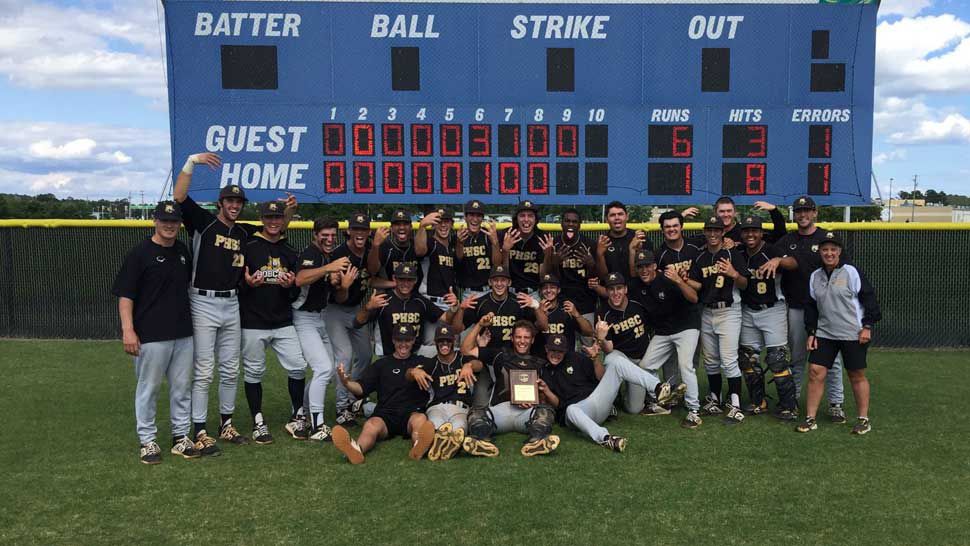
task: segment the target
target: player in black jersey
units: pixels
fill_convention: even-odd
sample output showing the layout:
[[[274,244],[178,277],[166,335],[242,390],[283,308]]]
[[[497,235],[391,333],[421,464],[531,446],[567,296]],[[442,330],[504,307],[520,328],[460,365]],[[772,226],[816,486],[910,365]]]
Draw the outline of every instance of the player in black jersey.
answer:
[[[494,223],[484,223],[484,205],[479,200],[470,200],[464,207],[466,226],[459,231],[455,248],[458,281],[462,289],[461,296],[462,301],[470,295],[480,296],[487,291],[489,275],[494,265],[502,264],[502,253]]]
[[[335,292],[335,300],[339,302],[346,301],[347,291],[339,282],[342,278],[341,273],[353,267],[346,256],[332,261],[331,256],[335,248],[338,226],[337,220],[329,218],[318,218],[314,223],[312,240],[302,252],[299,258],[299,267],[295,282],[301,293],[293,303],[293,320],[304,356],[313,372],[307,395],[311,432],[309,438],[316,441],[330,440],[330,428],[323,422],[325,394],[334,371],[333,349],[323,318],[323,312],[327,305],[331,292]],[[357,271],[348,271],[352,277]]]
[[[389,281],[398,265],[407,264],[413,267],[416,272],[418,286],[423,281],[424,274],[420,261],[425,255],[417,253],[414,241],[412,221],[407,211],[403,209],[397,209],[391,215],[390,228],[382,227],[375,230],[373,240],[374,251],[368,255],[367,266],[368,271],[372,277],[372,287],[377,288],[388,288],[392,286]]]
[[[503,347],[510,346],[512,342],[512,327],[519,320],[535,321],[535,310],[539,305],[536,299],[526,294],[517,294],[514,298],[509,295],[509,287],[511,280],[508,270],[505,266],[499,265],[491,271],[489,280],[490,292],[481,297],[476,298],[472,296],[463,301],[456,318],[460,318],[464,327],[468,328],[479,322],[481,318],[490,313],[495,315],[488,328],[489,336],[488,347]]]
[[[558,334],[563,336],[568,342],[570,348],[575,348],[577,333],[587,337],[594,337],[593,327],[579,312],[575,304],[568,300],[560,300],[560,280],[552,274],[544,274],[541,280],[540,293],[542,299],[539,305],[535,310],[535,324],[540,333],[533,347],[534,354],[542,357],[545,353],[545,340],[549,335]]]
[[[467,426],[467,416],[472,400],[472,391],[475,380],[475,373],[481,370],[481,361],[462,363],[461,353],[455,347],[456,336],[454,328],[443,325],[435,328],[434,337],[437,353],[434,357],[426,357],[420,364],[408,371],[408,379],[416,381],[422,389],[429,392],[430,399],[426,414],[436,430],[432,444],[428,452],[428,459],[433,461],[450,459],[461,449]]]
[[[595,328],[597,342],[605,355],[604,364],[608,367],[615,362],[623,362],[644,368],[643,360],[649,344],[648,324],[650,320],[646,308],[636,301],[629,298],[626,280],[621,273],[608,273],[604,282],[607,292],[607,300],[596,313],[598,318]],[[651,380],[646,387],[640,384],[628,383],[623,408],[629,413],[640,413],[646,415],[662,415],[669,414],[670,410],[662,407],[653,394],[659,387],[660,381],[651,373]],[[670,385],[666,384],[666,390],[669,396]],[[647,399],[647,392],[651,393],[651,398]],[[663,401],[666,402],[669,397],[665,396]]]
[[[709,383],[709,392],[702,409],[705,414],[719,414],[723,411],[720,405],[722,380],[721,371],[728,380],[730,401],[727,405],[726,424],[739,423],[744,419],[740,404],[742,378],[738,363],[738,349],[741,321],[740,296],[739,291],[747,287],[749,274],[740,255],[725,248],[723,244],[724,227],[719,217],[711,217],[704,223],[705,248],[694,261],[689,274],[688,283],[698,292],[699,300],[704,306],[702,315],[701,340],[704,351],[704,361]]]
[[[731,249],[736,245],[742,245],[742,236],[740,226],[737,220],[736,206],[734,200],[728,196],[722,196],[714,203],[714,213],[726,227],[723,239],[725,248]],[[769,241],[774,241],[785,235],[786,231],[785,218],[774,204],[764,201],[757,201],[752,205],[755,212],[764,210],[768,212],[773,223],[773,229],[765,238]],[[683,216],[689,218],[696,216],[699,212],[696,207],[690,207],[683,211]],[[706,243],[702,234],[691,239],[694,244],[703,247]]]
[[[658,271],[664,271],[672,264],[678,272],[688,272],[694,260],[701,252],[702,246],[696,245],[684,238],[683,234],[684,218],[682,214],[676,211],[668,211],[661,214],[659,221],[663,241],[655,254]]]
[[[545,359],[530,354],[536,332],[534,325],[526,320],[517,321],[512,328],[512,348],[477,347],[476,338],[480,330],[489,326],[494,315],[488,314],[472,327],[462,343],[462,353],[467,361],[477,360],[490,369],[492,375],[495,379],[488,405],[475,405],[468,414],[468,431],[463,446],[464,451],[472,455],[494,457],[500,453],[493,442],[495,434],[514,431],[526,434],[527,438],[520,452],[527,457],[551,453],[559,446],[560,438],[551,434],[555,418],[555,411],[548,403],[547,388],[541,379],[536,380],[539,393],[538,404],[512,404],[510,375],[518,371],[533,370],[540,376],[547,363]]]
[[[421,220],[418,231],[414,238],[415,255],[422,255],[427,258],[428,268],[424,293],[431,301],[440,307],[445,308],[449,306],[442,299],[450,292],[460,295],[456,275],[456,242],[457,238],[453,232],[454,218],[450,210],[442,208],[426,215]],[[432,232],[429,237],[429,227]]]
[[[764,371],[760,364],[761,349],[766,348],[765,364],[772,371],[779,398],[776,415],[787,420],[795,420],[797,412],[797,402],[794,384],[788,362],[787,311],[779,280],[760,273],[760,268],[773,258],[781,257],[776,247],[765,244],[761,218],[752,215],[745,218],[740,224],[744,248],[738,251],[746,260],[750,278],[748,285],[741,293],[742,309],[742,323],[739,352],[739,363],[749,391],[750,405],[745,408],[746,413],[758,414],[766,411]]]
[[[553,253],[546,255],[550,258],[542,264],[541,275],[552,274],[560,279],[562,299],[572,302],[580,314],[591,324],[595,321],[596,294],[589,289],[589,280],[597,276],[597,270],[590,241],[581,235],[581,218],[578,210],[570,208],[563,212],[561,222],[562,234],[554,240]]]
[[[422,362],[422,357],[411,354],[417,333],[410,326],[403,324],[395,327],[392,334],[394,349],[391,354],[380,359],[367,368],[357,381],[349,377],[342,364],[338,364],[337,373],[342,385],[356,397],[364,400],[369,394],[377,392],[378,401],[371,416],[366,420],[356,441],[352,439],[344,426],[338,425],[333,428],[333,442],[335,447],[345,455],[352,464],[363,464],[364,454],[371,450],[377,442],[399,435],[413,440],[409,455],[412,460],[422,459],[434,439],[434,427],[423,413],[428,400],[428,394],[407,377],[410,370]]]
[[[538,290],[541,264],[545,261],[546,249],[551,252],[552,238],[537,227],[539,209],[530,200],[524,200],[519,203],[515,211],[512,227],[498,233],[503,257],[502,262],[508,267],[511,277],[513,292],[525,292],[531,294]]]
[[[643,231],[634,231],[627,228],[628,214],[625,205],[618,201],[613,201],[605,206],[606,220],[610,227],[609,233],[599,236],[595,250],[599,279],[605,279],[610,272],[621,273],[624,277],[633,275],[635,271],[631,261],[631,245],[636,241],[636,247],[633,254],[639,249],[652,250],[652,244],[647,238]]]
[[[335,260],[345,257],[349,259],[357,274],[348,288],[346,301],[337,303],[333,294],[326,309],[324,318],[333,347],[335,363],[344,365],[352,379],[358,378],[365,368],[370,364],[373,351],[372,344],[372,329],[369,325],[358,328],[354,326],[355,317],[369,291],[371,279],[366,267],[367,259],[371,249],[368,239],[370,232],[370,221],[366,214],[359,212],[350,215],[348,225],[347,240],[333,251],[331,258]],[[337,424],[351,425],[355,422],[356,412],[352,411],[352,407],[357,401],[353,395],[343,387],[343,383],[338,383],[336,390]],[[350,272],[341,274],[341,282],[350,276]]]
[[[796,398],[800,396],[808,357],[806,348],[807,332],[805,326],[805,308],[810,303],[809,288],[809,278],[814,271],[823,265],[818,251],[821,243],[830,238],[830,231],[820,227],[816,223],[818,212],[814,200],[809,196],[802,196],[794,200],[792,205],[797,231],[784,235],[774,245],[784,257],[773,259],[761,268],[761,274],[772,277],[780,266],[785,272],[781,280],[782,290],[788,306],[788,343],[791,353],[791,367],[796,389]],[[829,403],[829,416],[834,423],[844,423],[846,418],[843,406],[844,400],[843,371],[841,356],[838,356],[826,377],[826,392]]]

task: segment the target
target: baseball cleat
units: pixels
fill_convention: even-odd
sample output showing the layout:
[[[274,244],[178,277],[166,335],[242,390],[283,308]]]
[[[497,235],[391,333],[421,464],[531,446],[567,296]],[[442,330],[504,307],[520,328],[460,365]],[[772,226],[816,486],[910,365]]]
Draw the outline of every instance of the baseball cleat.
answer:
[[[327,442],[331,441],[332,437],[332,433],[331,428],[324,424],[320,424],[314,432],[309,436],[309,440],[316,441]]]
[[[851,434],[858,435],[863,435],[871,431],[871,426],[869,418],[860,417],[857,422],[851,430]]]
[[[428,459],[432,461],[439,460],[442,449],[451,442],[451,423],[444,423],[436,431],[430,448],[427,455]]]
[[[706,415],[716,415],[724,413],[719,404],[717,396],[712,393],[709,393],[703,402],[705,402],[701,408],[701,414]]]
[[[255,443],[261,445],[265,445],[273,443],[274,440],[265,422],[255,424],[252,434],[252,438]]]
[[[216,443],[216,440],[206,434],[208,433],[203,428],[196,435],[194,448],[204,456],[217,456],[221,455],[221,450]]]
[[[619,412],[616,406],[611,406],[610,409],[609,416],[608,414],[607,420],[614,420],[618,418],[619,414]]]
[[[730,404],[726,404],[724,409],[727,409],[727,413],[723,419],[723,423],[727,425],[734,425],[742,423],[745,417],[744,413],[738,408]]]
[[[806,417],[805,421],[797,426],[795,430],[800,433],[806,433],[812,431],[817,430],[818,426],[814,417]]]
[[[435,438],[435,432],[434,425],[429,421],[424,421],[418,428],[413,435],[414,439],[412,446],[409,452],[409,457],[414,460],[418,460],[422,459],[429,449]]]
[[[663,406],[669,409],[675,407],[679,405],[683,402],[686,392],[687,388],[686,384],[682,383],[676,386],[672,391],[671,398]]]
[[[627,440],[623,437],[611,435],[607,435],[599,444],[602,446],[615,452],[621,453],[626,449]]]
[[[687,414],[681,423],[681,427],[688,429],[696,429],[704,422],[700,416],[697,411],[691,410]]]
[[[338,411],[335,423],[346,427],[351,427],[357,425],[354,412],[348,408]]]
[[[560,438],[556,435],[550,435],[546,437],[527,442],[521,449],[521,454],[527,457],[531,457],[539,455],[549,454],[557,448],[560,442]]]
[[[190,459],[201,457],[201,452],[194,448],[194,444],[187,436],[183,436],[174,443],[171,452],[174,455],[182,456],[183,458]]]
[[[772,413],[772,416],[780,420],[787,421],[793,421],[797,420],[797,412],[792,410],[787,409],[777,408],[775,412]]]
[[[762,414],[767,413],[768,406],[766,401],[762,400],[760,404],[757,405],[752,403],[747,404],[744,408],[743,413],[751,415],[758,415]]]
[[[337,425],[332,429],[332,437],[334,445],[338,450],[346,456],[350,463],[355,465],[364,463],[365,457],[356,441],[352,440],[348,431],[343,426]]]
[[[248,444],[249,439],[240,434],[231,422],[232,421],[228,421],[220,427],[219,439],[237,445],[241,445]]]
[[[669,415],[671,412],[671,410],[657,403],[653,402],[647,402],[644,407],[639,413],[641,415]]]
[[[480,440],[469,436],[464,438],[462,446],[464,451],[469,454],[474,456],[495,457],[499,455],[499,449],[492,443],[485,440]]]
[[[349,411],[353,414],[355,418],[364,416],[364,405],[367,399],[360,399],[354,401],[349,408]]]
[[[155,441],[151,441],[146,444],[141,445],[139,454],[140,462],[149,465],[153,465],[161,463],[161,449]]]
[[[828,411],[828,414],[832,423],[839,424],[843,424],[847,422],[847,420],[842,404],[830,404]]]
[[[443,448],[440,454],[439,460],[447,460],[455,456],[462,448],[463,442],[465,437],[463,429],[458,428],[451,431],[449,435],[449,442]]]
[[[662,405],[669,403],[673,395],[671,387],[668,382],[664,382],[657,385],[654,392],[657,404]]]
[[[284,429],[296,440],[307,440],[309,435],[306,420],[302,416],[298,416],[284,425]]]

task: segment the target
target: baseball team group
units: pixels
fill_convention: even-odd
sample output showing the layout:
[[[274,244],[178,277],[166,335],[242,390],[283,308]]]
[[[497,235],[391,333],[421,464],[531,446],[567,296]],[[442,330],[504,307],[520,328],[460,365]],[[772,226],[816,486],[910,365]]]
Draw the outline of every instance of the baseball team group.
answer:
[[[816,224],[818,209],[809,195],[791,203],[796,229],[788,233],[784,215],[771,202],[755,202],[754,213],[739,218],[731,197],[720,197],[696,238],[684,235],[684,221],[699,214],[696,208],[662,213],[658,221],[663,241],[656,249],[643,231],[629,229],[626,205],[616,201],[604,207],[608,233],[590,238],[581,233],[581,213],[571,208],[561,214],[561,233],[546,233],[538,227],[539,208],[529,200],[519,201],[507,230],[486,220],[486,205],[477,199],[464,204],[464,226],[456,228],[453,212],[443,207],[424,215],[416,225],[404,208],[392,212],[390,226],[373,228],[365,211],[351,214],[341,235],[336,217],[315,219],[310,243],[300,252],[287,243],[287,227],[297,208],[296,198],[258,203],[260,225],[236,222],[247,203],[243,187],[223,186],[214,214],[187,196],[196,166],[220,167],[217,154],[191,154],[177,177],[172,200],[159,202],[154,213],[154,233],[129,251],[115,280],[124,350],[135,358],[135,417],[141,463],[156,464],[163,460],[156,427],[157,398],[164,382],[168,383],[173,455],[189,458],[220,455],[220,444],[272,444],[272,418],[295,440],[329,442],[354,465],[380,442],[400,435],[409,441],[411,459],[447,460],[459,454],[497,457],[496,435],[513,431],[523,435],[522,456],[553,453],[561,442],[553,428],[572,429],[610,450],[624,452],[628,439],[610,433],[605,425],[621,413],[660,416],[677,412],[685,429],[697,429],[707,419],[738,427],[750,416],[766,414],[795,423],[797,433],[816,431],[823,397],[831,423],[845,423],[843,371],[847,372],[859,415],[850,432],[859,436],[870,431],[867,349],[880,312],[874,290],[859,267],[850,262],[839,237]],[[265,416],[262,383],[270,348],[287,374],[290,415]],[[252,425],[249,437],[241,433],[234,418],[240,368]],[[219,421],[210,430],[209,391],[217,376]],[[513,396],[525,371],[533,380],[535,400]],[[335,385],[336,415],[332,428],[324,419],[329,385]],[[769,409],[766,376],[770,373],[777,400]],[[700,398],[698,369],[707,375],[707,393]],[[191,244],[177,240],[182,225]],[[804,390],[804,415],[799,418],[799,401]]]

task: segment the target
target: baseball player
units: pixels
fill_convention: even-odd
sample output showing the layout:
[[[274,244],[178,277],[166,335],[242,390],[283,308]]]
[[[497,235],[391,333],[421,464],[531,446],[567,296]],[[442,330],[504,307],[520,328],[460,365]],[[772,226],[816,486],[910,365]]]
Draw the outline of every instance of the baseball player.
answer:
[[[356,380],[370,363],[373,351],[371,343],[372,329],[367,325],[356,328],[354,322],[358,311],[362,305],[369,289],[370,277],[366,267],[368,254],[371,249],[368,239],[370,232],[370,221],[366,214],[359,211],[350,215],[348,223],[347,239],[332,252],[331,259],[335,260],[346,257],[357,274],[348,288],[346,301],[339,303],[333,293],[324,312],[324,319],[333,348],[335,362],[344,364],[349,377]],[[360,402],[344,387],[342,381],[336,384],[336,424],[354,426],[357,413],[354,409],[361,406]],[[341,274],[342,281],[347,274]]]
[[[555,418],[555,412],[548,402],[547,395],[548,391],[542,379],[538,379],[539,404],[512,405],[509,375],[518,370],[536,370],[540,375],[547,362],[543,359],[530,354],[536,331],[532,323],[525,320],[518,320],[512,328],[512,348],[477,347],[476,338],[480,330],[489,326],[494,315],[488,314],[472,327],[462,343],[462,353],[468,361],[477,359],[490,369],[494,381],[488,406],[473,406],[468,415],[468,430],[463,445],[463,450],[471,455],[490,457],[498,456],[499,451],[493,442],[495,434],[514,431],[526,434],[527,438],[520,451],[523,456],[529,457],[551,453],[558,447],[560,440],[558,436],[551,434]]]
[[[421,285],[424,275],[420,260],[424,255],[417,252],[414,243],[413,226],[408,212],[403,209],[397,209],[391,215],[390,228],[382,227],[375,230],[373,240],[374,252],[368,255],[367,267],[372,279],[372,286],[376,288],[387,288],[391,285],[383,280],[377,282],[376,278],[390,279],[399,264],[409,264],[416,272],[417,285]]]
[[[519,203],[514,214],[513,226],[498,233],[502,254],[502,263],[507,266],[510,274],[513,293],[524,292],[531,294],[538,289],[541,265],[545,261],[547,248],[551,251],[552,237],[541,230],[537,226],[539,210],[530,200],[524,200]]]
[[[309,433],[309,426],[304,411],[305,372],[307,365],[293,321],[292,303],[299,291],[294,284],[299,261],[296,251],[289,246],[283,233],[283,204],[267,201],[259,206],[263,229],[247,240],[244,249],[245,264],[244,271],[245,284],[240,291],[240,304],[242,331],[242,353],[245,395],[253,418],[253,441],[258,444],[272,444],[273,439],[262,413],[262,379],[266,369],[266,349],[271,346],[288,376],[288,389],[291,401],[291,416],[284,429],[296,440],[307,440]]]
[[[743,247],[739,252],[745,260],[750,279],[746,288],[741,292],[742,320],[739,353],[739,363],[749,391],[750,405],[744,409],[746,413],[759,414],[766,411],[764,371],[760,363],[761,349],[766,348],[765,364],[772,373],[778,394],[778,406],[775,413],[778,417],[787,420],[793,420],[797,413],[797,402],[794,383],[788,361],[787,310],[779,282],[760,273],[761,266],[780,255],[778,249],[765,243],[761,217],[752,215],[746,217],[740,224]]]
[[[652,244],[646,237],[645,233],[641,231],[635,232],[627,228],[628,214],[625,205],[617,200],[605,205],[606,220],[610,227],[609,233],[599,236],[596,247],[596,262],[598,270],[598,277],[603,280],[612,272],[618,272],[625,276],[634,274],[634,268],[631,261],[631,245],[636,241],[634,253],[639,249],[652,250]]]
[[[584,432],[594,442],[616,452],[623,452],[627,444],[627,438],[613,435],[602,425],[608,417],[622,382],[635,383],[645,389],[656,388],[655,393],[659,401],[666,402],[670,395],[669,384],[660,384],[652,374],[638,367],[625,358],[607,358],[605,367],[595,358],[599,351],[598,343],[585,349],[586,355],[572,350],[563,336],[554,334],[547,337],[545,347],[549,364],[543,369],[541,388],[550,405],[556,408],[557,421],[561,424]]]
[[[202,455],[189,438],[193,341],[188,289],[192,271],[192,259],[188,248],[177,239],[181,216],[180,205],[171,201],[162,201],[156,206],[154,214],[154,234],[136,246],[128,253],[114,282],[112,293],[120,299],[118,304],[124,351],[134,357],[136,381],[135,400],[136,429],[140,444],[139,457],[143,464],[157,464],[161,462],[161,450],[156,441],[157,428],[155,422],[157,398],[163,379],[168,378],[172,443],[171,454],[194,459]]]
[[[192,392],[192,409],[193,433],[197,448],[203,455],[214,456],[221,453],[215,439],[207,434],[208,393],[217,359],[219,368],[219,405],[220,417],[219,438],[234,444],[245,444],[248,440],[238,432],[232,423],[237,387],[241,338],[240,313],[237,291],[243,280],[243,245],[257,227],[236,222],[246,202],[245,192],[236,184],[221,188],[217,202],[218,213],[214,215],[197,204],[188,194],[195,165],[200,164],[215,169],[222,165],[217,154],[201,153],[189,156],[178,176],[173,191],[173,199],[181,205],[184,226],[192,239],[193,263],[192,281],[189,288],[193,325],[194,361]],[[296,200],[291,195],[284,210],[284,227],[296,206]]]
[[[738,363],[738,347],[741,324],[740,291],[747,287],[749,274],[740,255],[723,247],[724,226],[718,217],[711,217],[704,223],[705,248],[694,261],[687,281],[698,293],[700,302],[704,305],[701,329],[701,341],[704,352],[704,362],[708,378],[709,391],[702,409],[707,414],[718,414],[725,411],[721,407],[722,370],[727,379],[730,400],[726,405],[725,424],[739,424],[745,419],[740,404],[742,378]]]
[[[736,206],[732,198],[728,196],[722,196],[714,203],[714,213],[725,226],[724,241],[724,246],[729,249],[733,248],[735,244],[741,244],[742,236],[737,217]],[[786,234],[786,225],[784,217],[774,204],[764,201],[756,201],[753,206],[755,212],[763,210],[768,212],[773,223],[773,228],[770,234],[766,234],[765,239],[769,241],[776,241]],[[691,207],[683,211],[683,217],[692,218],[697,215],[699,211],[696,207]],[[691,239],[694,244],[701,247],[706,244],[704,236],[700,235]]]
[[[471,295],[482,296],[488,289],[489,275],[494,265],[502,265],[502,253],[494,223],[484,223],[484,205],[479,200],[470,200],[464,207],[466,226],[459,231],[455,248],[458,281],[462,289],[461,295],[462,301]]]
[[[395,327],[392,333],[394,349],[390,355],[379,359],[366,369],[358,380],[353,380],[346,372],[342,364],[338,364],[338,377],[347,390],[359,399],[365,399],[371,393],[377,392],[378,401],[373,413],[365,422],[357,439],[353,440],[345,427],[337,424],[333,429],[333,442],[335,447],[346,456],[351,464],[363,464],[366,453],[372,449],[378,441],[385,440],[398,435],[413,439],[409,457],[414,460],[419,460],[426,454],[434,438],[435,428],[423,412],[428,399],[428,393],[420,389],[416,382],[408,380],[407,376],[411,369],[422,362],[422,358],[411,353],[417,332],[410,326],[402,324]]]
[[[535,310],[535,324],[540,333],[536,342],[533,346],[533,351],[539,350],[543,353],[534,353],[540,356],[544,356],[545,350],[545,340],[549,335],[560,334],[570,343],[569,347],[574,347],[577,339],[577,332],[588,338],[594,337],[593,327],[579,312],[576,305],[570,300],[560,301],[560,282],[556,276],[549,274],[543,274],[540,286],[540,294],[542,298],[539,305]]]
[[[456,264],[455,243],[457,238],[453,232],[454,219],[451,211],[442,208],[425,216],[420,222],[419,229],[414,238],[415,255],[426,256],[428,268],[424,293],[434,304],[443,309],[451,307],[443,300],[448,293],[460,294],[456,276]],[[429,238],[428,230],[429,226],[433,232]]]
[[[788,342],[791,352],[791,367],[796,389],[796,398],[800,396],[808,354],[806,347],[805,309],[809,302],[809,277],[822,263],[818,251],[820,243],[830,238],[830,231],[817,226],[817,207],[811,196],[801,196],[794,200],[792,207],[797,230],[780,238],[775,245],[785,258],[793,258],[794,262],[775,257],[761,268],[761,273],[768,278],[772,277],[780,266],[787,271],[780,282],[788,307]],[[826,374],[826,390],[829,403],[828,415],[833,423],[845,423],[843,378],[841,357],[837,356],[830,371]]]
[[[561,222],[562,233],[554,241],[554,248],[549,260],[543,263],[541,270],[542,275],[550,274],[559,278],[562,298],[572,303],[590,325],[595,320],[596,294],[588,288],[590,280],[597,277],[597,269],[590,242],[581,235],[581,217],[576,209],[570,208],[563,212]]]
[[[639,276],[629,282],[628,297],[640,303],[647,311],[650,326],[655,330],[641,364],[649,371],[664,368],[668,384],[673,383],[665,370],[671,359],[677,364],[679,371],[677,375],[681,382],[671,395],[684,398],[689,413],[681,423],[684,428],[697,428],[702,422],[699,413],[699,395],[696,373],[693,367],[693,358],[700,334],[700,316],[694,312],[694,306],[698,301],[697,292],[686,282],[687,272],[672,264],[662,273],[658,272],[656,260],[650,251],[640,251],[635,257]]]
[[[408,379],[416,382],[421,389],[429,392],[430,396],[426,415],[435,428],[434,439],[428,452],[428,459],[433,461],[450,459],[461,449],[467,426],[467,416],[472,400],[472,390],[475,380],[475,375],[481,368],[481,361],[476,361],[462,364],[461,354],[455,348],[456,337],[455,330],[446,324],[435,328],[434,336],[437,352],[436,357],[429,357],[408,371]]]
[[[338,226],[336,220],[328,218],[318,218],[314,223],[312,240],[299,256],[299,269],[294,284],[300,288],[300,294],[293,303],[293,323],[300,341],[302,352],[313,373],[307,394],[311,419],[309,439],[322,442],[330,438],[330,429],[324,422],[324,404],[326,391],[333,375],[333,348],[322,316],[332,291],[336,292],[335,301],[346,301],[347,293],[346,287],[338,283],[344,278],[340,274],[352,267],[348,257],[331,260],[332,253],[335,248]],[[347,278],[352,279],[356,271],[351,271]]]
[[[642,361],[649,344],[649,335],[647,329],[650,319],[646,308],[636,301],[628,298],[628,287],[625,279],[621,273],[609,273],[604,280],[608,298],[597,312],[598,319],[595,328],[597,342],[605,355],[604,364],[608,366],[613,362],[622,361],[643,367]],[[665,389],[668,395],[664,397],[665,403],[669,397],[670,386],[662,387],[656,377],[650,374],[651,379],[646,387],[639,383],[628,383],[623,408],[629,413],[639,413],[645,415],[665,415],[670,413],[669,409],[662,407],[657,397],[652,396],[647,401],[647,392],[653,393]]]

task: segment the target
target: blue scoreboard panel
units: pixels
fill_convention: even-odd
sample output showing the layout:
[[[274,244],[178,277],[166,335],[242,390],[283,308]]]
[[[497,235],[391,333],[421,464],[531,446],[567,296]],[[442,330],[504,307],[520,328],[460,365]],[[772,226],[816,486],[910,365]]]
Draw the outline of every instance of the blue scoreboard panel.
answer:
[[[632,204],[709,202],[724,194],[746,204],[761,199],[782,202],[807,193],[824,205],[869,203],[872,132],[876,3],[822,4],[809,0],[765,1],[754,3],[658,3],[248,2],[165,1],[173,165],[177,170],[187,154],[205,150],[222,155],[222,170],[197,169],[193,196],[212,201],[222,185],[240,183],[255,201],[279,197],[286,190],[307,201],[342,203],[462,203],[473,196],[493,203],[509,203],[527,197],[539,203],[600,204],[616,199]]]

